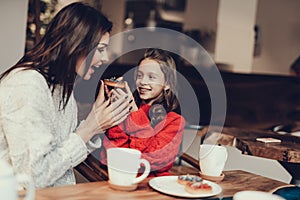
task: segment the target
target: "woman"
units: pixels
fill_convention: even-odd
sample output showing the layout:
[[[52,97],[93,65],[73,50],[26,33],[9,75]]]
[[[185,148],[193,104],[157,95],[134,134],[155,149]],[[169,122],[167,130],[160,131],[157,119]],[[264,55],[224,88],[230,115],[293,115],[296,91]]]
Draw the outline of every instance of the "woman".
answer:
[[[106,136],[103,141],[103,147],[100,153],[102,163],[106,165],[106,149],[113,147],[121,147],[139,149],[142,153],[142,157],[148,160],[151,166],[151,176],[157,176],[170,175],[169,170],[172,166],[178,153],[181,141],[185,123],[184,118],[176,112],[179,108],[179,103],[176,96],[177,88],[176,67],[175,62],[168,52],[160,49],[147,49],[137,68],[135,79],[136,90],[133,94],[133,99],[131,102],[131,113],[127,119],[119,125],[111,128],[106,131]],[[120,98],[121,90],[111,91],[113,97],[117,99]],[[125,83],[129,96],[132,96],[129,87]]]
[[[0,158],[9,162],[13,166],[15,173],[26,173],[32,176],[37,188],[42,188],[52,186],[71,184],[75,183],[73,167],[83,161],[90,152],[102,144],[98,134],[103,134],[104,130],[120,123],[129,115],[129,102],[125,95],[117,101],[110,103],[104,99],[104,89],[102,85],[98,97],[85,121],[77,128],[77,108],[73,93],[76,76],[88,81],[94,72],[103,63],[107,62],[107,55],[106,48],[108,44],[112,24],[108,19],[95,9],[81,3],[73,3],[62,9],[53,19],[49,25],[45,35],[35,47],[24,55],[17,64],[2,74],[0,80]]]

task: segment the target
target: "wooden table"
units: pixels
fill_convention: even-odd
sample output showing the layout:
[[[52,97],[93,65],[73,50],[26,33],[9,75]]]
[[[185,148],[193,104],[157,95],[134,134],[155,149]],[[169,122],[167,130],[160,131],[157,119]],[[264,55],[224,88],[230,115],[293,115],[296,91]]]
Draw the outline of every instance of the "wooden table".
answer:
[[[271,131],[255,130],[247,130],[238,128],[230,127],[225,127],[221,129],[218,127],[210,127],[209,131],[206,127],[197,133],[207,141],[217,141],[218,144],[233,146],[239,149],[244,154],[266,158],[276,160],[293,176],[292,184],[298,184],[300,177],[300,137],[295,136],[287,134],[283,135]],[[261,138],[270,137],[280,139],[282,143],[270,143],[266,144],[255,140],[259,137],[263,137]]]
[[[234,146],[241,150],[245,154],[267,158],[276,160],[281,161],[295,163],[300,163],[300,137],[289,135],[282,135],[270,131],[254,130],[247,130],[231,127],[224,127],[221,132],[214,132],[214,129],[212,128],[208,136],[214,138],[218,137],[218,143],[220,144]],[[279,139],[283,142],[279,143],[272,143],[266,144],[255,140],[259,137],[270,137]],[[208,129],[202,129],[199,134],[204,135],[208,134],[205,132]]]
[[[156,191],[151,188],[148,183],[151,178],[147,178],[145,181],[141,182],[136,190],[132,192],[117,191],[110,188],[107,181],[80,184],[69,186],[57,187],[37,190],[35,200],[77,200],[114,199],[141,199],[145,200],[150,199],[172,199],[176,197],[163,194]],[[217,195],[217,197],[228,197],[233,196],[233,194],[239,191],[246,190],[250,190],[271,191],[278,187],[284,186],[288,184],[278,181],[274,180],[257,175],[248,172],[237,170],[232,171],[226,171],[224,180],[218,184],[222,187],[223,190],[221,194]],[[190,174],[197,174],[196,168],[194,171]],[[181,171],[185,173],[185,168]]]

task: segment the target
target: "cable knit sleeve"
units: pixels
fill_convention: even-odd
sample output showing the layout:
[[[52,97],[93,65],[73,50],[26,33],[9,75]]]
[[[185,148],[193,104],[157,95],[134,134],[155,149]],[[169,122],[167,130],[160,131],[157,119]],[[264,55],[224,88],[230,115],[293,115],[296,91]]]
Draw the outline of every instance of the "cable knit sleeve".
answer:
[[[156,170],[165,169],[166,166],[171,167],[175,159],[178,152],[182,137],[185,121],[183,117],[173,112],[168,113],[164,120],[162,121],[153,128],[150,126],[149,119],[147,123],[144,112],[136,112],[127,122],[126,128],[130,134],[130,148],[134,148],[140,150],[143,154],[143,158],[147,159],[150,162],[152,170]]]
[[[129,137],[124,131],[124,124],[122,123],[109,129],[107,131],[103,140],[103,145],[105,146],[105,150],[106,149],[113,147],[128,147],[128,141]]]
[[[58,116],[64,116],[63,110],[60,114],[56,107],[51,93],[43,77],[38,72],[31,70],[16,72],[13,76],[5,78],[1,83],[0,94],[0,122],[1,126],[0,135],[3,134],[6,141],[8,152],[8,158],[16,173],[27,173],[33,177],[36,188],[43,188],[54,184],[58,179],[62,178],[65,173],[81,162],[86,158],[88,151],[86,145],[83,141],[76,133],[72,132],[72,124],[65,123],[64,121],[60,122]],[[71,132],[64,133],[67,129]],[[71,121],[71,119],[64,119],[67,121]],[[3,149],[3,144],[0,148]]]
[[[90,153],[99,148],[102,146],[102,140],[99,134],[101,134],[100,133],[97,135],[93,136],[86,144],[88,151],[88,153]],[[86,120],[82,120],[77,128],[78,129],[85,121]],[[104,133],[103,131],[102,133]]]
[[[149,110],[150,106],[146,105],[142,105],[137,111],[131,113],[129,116],[125,121],[126,132],[130,134],[134,133],[136,136],[143,137],[147,137],[152,134],[153,134],[153,129],[150,125],[150,121],[147,115],[147,114]]]

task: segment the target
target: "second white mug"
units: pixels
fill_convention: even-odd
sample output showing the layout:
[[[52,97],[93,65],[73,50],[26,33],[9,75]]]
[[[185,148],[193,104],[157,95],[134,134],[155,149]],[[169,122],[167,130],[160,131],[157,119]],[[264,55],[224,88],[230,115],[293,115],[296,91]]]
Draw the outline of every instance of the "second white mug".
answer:
[[[201,146],[200,144],[199,159],[199,163],[201,171],[202,174],[210,176],[219,176],[221,175],[227,160],[228,153],[226,148],[222,146],[209,144],[202,144]]]
[[[283,200],[285,199],[277,195],[272,194],[267,192],[259,191],[254,191],[248,190],[250,191],[245,190],[247,191],[241,191],[234,194],[233,199],[234,200]]]

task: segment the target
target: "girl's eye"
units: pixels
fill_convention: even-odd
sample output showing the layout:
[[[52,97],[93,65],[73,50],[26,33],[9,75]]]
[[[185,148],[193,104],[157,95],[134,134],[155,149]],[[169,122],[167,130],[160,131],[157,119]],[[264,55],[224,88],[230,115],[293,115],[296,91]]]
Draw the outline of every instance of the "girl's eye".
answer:
[[[137,79],[138,79],[142,78],[142,74],[137,74]]]
[[[150,75],[149,78],[153,80],[154,79],[156,79],[156,77],[152,75]]]

